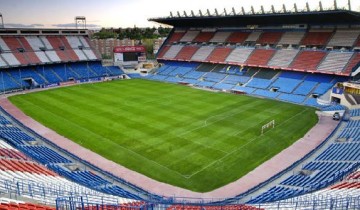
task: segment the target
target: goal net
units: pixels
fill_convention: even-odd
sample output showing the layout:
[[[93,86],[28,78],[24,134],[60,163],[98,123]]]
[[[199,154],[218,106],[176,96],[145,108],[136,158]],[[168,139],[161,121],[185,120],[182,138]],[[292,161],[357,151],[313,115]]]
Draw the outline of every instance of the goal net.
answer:
[[[261,135],[265,134],[263,133],[270,129],[274,128],[275,126],[275,120],[273,120],[263,125],[261,129]]]

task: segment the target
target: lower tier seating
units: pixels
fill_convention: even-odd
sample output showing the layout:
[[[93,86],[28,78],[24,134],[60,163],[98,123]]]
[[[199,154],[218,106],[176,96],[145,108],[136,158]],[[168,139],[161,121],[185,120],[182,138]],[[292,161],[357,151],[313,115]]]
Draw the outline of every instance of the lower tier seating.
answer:
[[[37,87],[50,84],[54,84],[62,82],[85,79],[98,78],[106,76],[116,76],[125,73],[117,67],[111,66],[107,67],[103,67],[100,62],[87,62],[85,63],[79,63],[57,64],[52,64],[41,66],[25,67],[6,69],[2,69],[1,73],[2,75],[0,83],[0,88],[2,93],[3,92],[24,89]]]
[[[205,63],[188,66],[189,63],[175,62],[164,65],[158,69],[155,75],[151,74],[145,78],[154,80],[163,81],[174,83],[187,83],[201,87],[230,91],[241,92],[257,96],[270,98],[298,104],[302,104],[321,108],[330,106],[317,103],[317,99],[312,97],[317,97],[322,95],[329,91],[337,82],[347,81],[346,77],[341,77],[332,75],[308,73],[304,72],[287,71],[283,71],[263,69],[253,67],[249,68],[220,64],[213,64]]]
[[[251,199],[248,203],[260,203],[271,202],[297,196],[326,187],[333,183],[342,179],[349,174],[359,168],[360,162],[360,136],[358,132],[350,132],[359,130],[360,120],[352,119],[348,122],[342,122],[345,124],[345,128],[339,127],[343,131],[338,135],[334,137],[338,139],[347,138],[347,141],[334,141],[328,146],[319,152],[313,159],[302,166],[301,169],[295,171],[282,181],[256,197]],[[343,182],[327,189],[343,189],[356,187],[358,186],[357,179],[360,173],[356,172],[347,177],[344,182]],[[344,192],[344,196],[347,196],[348,194]],[[354,183],[349,181],[353,179]],[[360,109],[356,109],[357,112]],[[330,195],[325,197],[331,197]]]
[[[18,135],[12,135],[5,138],[6,142],[1,138],[0,139],[0,191],[16,190],[17,194],[22,195],[30,196],[34,199],[52,199],[50,202],[54,204],[56,197],[60,195],[69,197],[70,193],[77,194],[105,196],[112,198],[124,198],[128,201],[141,199],[139,196],[122,188],[103,178],[88,169],[87,170],[77,167],[71,169],[64,166],[67,164],[74,165],[73,161],[53,149],[46,146],[42,146],[32,143]],[[11,122],[10,117],[1,109],[0,118],[0,122],[6,123],[7,127],[16,128],[17,132],[30,137],[38,142],[41,137],[34,133],[29,131],[18,125]],[[7,136],[8,130],[0,129],[0,137]],[[33,159],[46,166],[45,167],[33,161]],[[25,187],[18,189],[19,184]],[[27,183],[36,183],[36,185],[29,184]],[[112,192],[110,195],[103,194]],[[13,155],[15,158],[8,158]],[[31,161],[27,156],[31,157]],[[67,178],[72,181],[65,180]],[[7,152],[12,149],[12,152]]]

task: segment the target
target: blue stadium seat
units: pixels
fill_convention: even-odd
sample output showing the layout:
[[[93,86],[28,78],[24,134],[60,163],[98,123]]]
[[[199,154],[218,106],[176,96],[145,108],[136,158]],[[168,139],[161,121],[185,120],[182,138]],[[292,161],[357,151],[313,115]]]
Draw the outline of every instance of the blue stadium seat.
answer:
[[[254,78],[245,86],[250,87],[265,89],[268,88],[272,82],[271,80],[256,78]]]
[[[303,81],[294,91],[293,93],[296,94],[301,95],[305,95],[305,96],[311,93],[311,92],[315,87],[318,83],[317,82],[309,81]]]
[[[266,90],[259,89],[255,90],[252,94],[265,97],[274,99],[275,98],[281,93],[277,92],[269,91],[267,90]]]
[[[232,89],[235,90],[247,93],[248,94],[249,94],[253,93],[256,89],[254,88],[242,86],[236,86]]]
[[[299,104],[303,103],[306,98],[306,96],[305,96],[290,94],[283,93],[278,96],[278,99],[285,101],[286,101]]]
[[[278,88],[278,91],[286,93],[292,93],[297,86],[303,81],[298,79],[284,78],[280,77],[270,86],[273,88]]]

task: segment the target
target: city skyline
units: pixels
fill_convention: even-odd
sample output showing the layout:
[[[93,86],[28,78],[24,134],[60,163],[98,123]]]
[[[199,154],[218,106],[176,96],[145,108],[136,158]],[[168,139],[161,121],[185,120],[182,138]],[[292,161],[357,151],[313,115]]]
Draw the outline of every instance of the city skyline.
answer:
[[[281,10],[284,3],[289,11],[296,2],[299,10],[305,8],[306,1],[286,0],[279,0],[271,3],[267,0],[259,0],[250,3],[246,0],[227,0],[223,1],[215,0],[199,0],[195,1],[189,0],[176,1],[156,0],[135,0],[131,1],[121,0],[106,0],[102,1],[94,0],[64,0],[60,1],[42,0],[0,0],[0,12],[3,16],[5,27],[46,28],[71,28],[75,26],[74,16],[85,16],[87,21],[87,28],[92,29],[105,27],[106,28],[112,27],[116,28],[121,27],[125,28],[134,26],[141,27],[148,27],[159,26],[159,24],[147,21],[149,18],[169,16],[171,11],[175,16],[178,10],[182,14],[184,10],[189,14],[192,9],[196,15],[200,9],[205,13],[207,8],[213,13],[215,8],[221,14],[225,7],[229,13],[234,6],[236,12],[240,12],[242,7],[249,12],[252,5],[255,11],[259,11],[262,4],[264,7],[265,11],[269,11],[273,3],[276,10]],[[335,0],[322,0],[324,9],[332,7]],[[353,11],[360,11],[360,1],[351,0]],[[317,9],[320,1],[309,1],[310,9]],[[338,7],[347,7],[347,0],[337,0]]]

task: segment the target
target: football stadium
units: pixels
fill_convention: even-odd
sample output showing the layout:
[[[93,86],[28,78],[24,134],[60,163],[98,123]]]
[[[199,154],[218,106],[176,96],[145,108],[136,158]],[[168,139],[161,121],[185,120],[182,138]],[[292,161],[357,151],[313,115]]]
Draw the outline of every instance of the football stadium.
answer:
[[[339,8],[334,0],[333,8],[325,9],[319,1],[319,9],[301,8],[288,8],[254,11],[237,10],[186,12],[178,12],[167,17],[153,17],[149,21],[168,26],[172,29],[159,49],[154,60],[146,60],[146,49],[142,46],[115,47],[112,65],[103,65],[101,53],[92,45],[88,29],[20,28],[0,27],[0,210],[29,209],[135,210],[162,209],[172,210],[309,209],[360,209],[360,12],[352,10],[350,0],[347,8]]]

